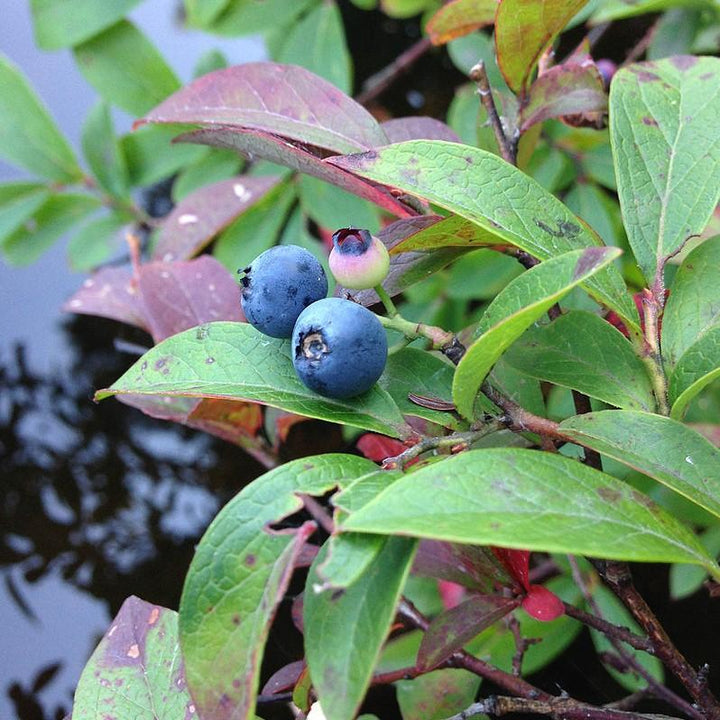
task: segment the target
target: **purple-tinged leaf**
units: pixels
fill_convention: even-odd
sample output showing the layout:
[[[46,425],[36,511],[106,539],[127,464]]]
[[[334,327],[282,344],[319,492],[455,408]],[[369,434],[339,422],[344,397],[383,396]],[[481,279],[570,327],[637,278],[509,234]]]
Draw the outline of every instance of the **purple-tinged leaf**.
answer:
[[[139,122],[200,124],[205,127],[251,128],[279,135],[340,153],[347,153],[387,144],[387,138],[377,122],[364,108],[325,80],[300,67],[269,62],[256,62],[215,71],[198,79],[168,98]]]
[[[440,614],[430,624],[422,640],[418,654],[417,665],[424,670],[429,670],[437,666],[469,642],[474,637],[518,606],[520,601],[516,598],[510,598],[494,595],[474,595],[461,604]]]
[[[170,336],[201,324],[221,320],[241,322],[245,319],[241,311],[239,287],[227,269],[211,256],[204,255],[188,262],[163,263],[157,262],[148,263],[140,267],[138,284],[149,329],[156,343]]]
[[[403,680],[395,683],[398,704],[400,708],[403,720],[431,720],[450,717],[455,714],[458,708],[465,708],[471,705],[475,699],[482,679],[466,670],[448,668],[434,671],[408,681]],[[366,720],[374,720],[369,716],[360,716]]]
[[[529,101],[522,109],[520,115],[520,131],[524,132],[533,125],[548,119],[570,115],[583,115],[587,113],[601,113],[607,111],[607,97],[601,76],[594,62],[589,57],[582,61],[566,63],[553,67],[539,77],[530,88]]]
[[[491,549],[487,547],[430,540],[421,540],[412,573],[449,581],[480,592],[487,593],[502,587],[516,587],[516,583]]]
[[[394,143],[416,139],[427,139],[444,140],[454,142],[460,142],[460,138],[448,125],[434,118],[423,116],[411,116],[392,119],[381,123],[390,143]]]
[[[153,253],[153,258],[167,262],[174,260],[186,260],[195,255],[207,245],[217,234],[280,182],[281,178],[273,176],[252,177],[242,176],[208,185],[197,190],[183,199],[164,220]]]
[[[577,12],[586,4],[587,0],[555,0],[551,2],[544,0],[500,0],[495,20],[495,34],[498,64],[509,87],[517,94],[524,94],[529,86],[532,75],[542,55],[551,45],[553,41]]]
[[[386,189],[377,186],[323,161],[321,155],[311,148],[268,133],[228,127],[222,127],[210,130],[201,130],[181,135],[178,140],[234,150],[252,159],[263,159],[283,165],[333,184],[358,196],[371,201],[398,217],[408,217],[418,213],[396,198]]]
[[[377,236],[391,252],[390,270],[383,284],[384,289],[392,296],[399,294],[409,286],[426,278],[434,272],[448,264],[464,252],[464,249],[450,248],[442,248],[434,252],[408,252],[392,255],[393,248],[407,238],[438,222],[438,216],[421,216],[395,222],[380,231]],[[356,302],[369,306],[379,302],[379,298],[374,290],[364,290],[356,293],[337,285],[335,295],[341,297],[350,292]]]
[[[295,686],[306,667],[305,660],[290,662],[290,663],[284,666],[274,673],[262,688],[261,695],[271,695],[291,690]]]
[[[103,268],[84,281],[82,287],[67,300],[62,307],[62,311],[105,317],[148,330],[148,323],[137,285],[131,270],[124,268]]]
[[[454,39],[468,34],[480,28],[494,23],[499,0],[450,0],[433,15],[426,25],[426,31],[434,45],[439,45],[447,43]]]
[[[199,717],[186,686],[184,670],[178,642],[178,624],[177,613],[162,607],[145,602],[135,597],[126,600],[84,669],[75,694],[73,712],[73,718],[112,718],[119,720],[150,718],[157,720],[193,720]]]
[[[494,233],[458,215],[451,215],[445,218],[439,218],[437,222],[410,235],[400,242],[394,245],[390,255],[412,251],[426,252],[449,247],[464,248],[468,250],[490,245],[500,245],[505,244],[505,240]]]

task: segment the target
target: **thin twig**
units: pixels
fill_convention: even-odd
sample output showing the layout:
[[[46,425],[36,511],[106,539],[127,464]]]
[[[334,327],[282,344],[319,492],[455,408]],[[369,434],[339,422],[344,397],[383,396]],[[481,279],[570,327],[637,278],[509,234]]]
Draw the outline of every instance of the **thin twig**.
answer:
[[[428,37],[423,37],[402,53],[390,64],[370,77],[364,82],[362,91],[355,98],[358,103],[365,105],[374,100],[389,88],[400,76],[409,71],[416,62],[433,46]]]
[[[470,70],[469,77],[476,84],[479,97],[486,111],[503,159],[513,165],[517,165],[517,139],[511,139],[507,137],[500,118],[498,114],[497,109],[489,82],[484,62],[481,60]]]
[[[328,534],[332,535],[334,531],[334,523],[326,508],[313,497],[309,495],[301,493],[298,495],[302,501],[304,508],[307,512]]]

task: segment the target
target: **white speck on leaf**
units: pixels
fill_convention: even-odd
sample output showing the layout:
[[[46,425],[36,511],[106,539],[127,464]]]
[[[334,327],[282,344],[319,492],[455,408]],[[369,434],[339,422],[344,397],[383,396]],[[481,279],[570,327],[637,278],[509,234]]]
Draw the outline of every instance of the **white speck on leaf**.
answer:
[[[243,184],[239,183],[235,183],[233,186],[233,191],[236,196],[243,202],[247,200],[251,197],[251,193],[247,190]]]
[[[686,456],[685,461],[690,464],[693,465],[694,465],[694,462],[690,456]]]
[[[197,215],[191,214],[184,214],[178,217],[178,224],[181,225],[193,224],[198,222],[198,218]]]

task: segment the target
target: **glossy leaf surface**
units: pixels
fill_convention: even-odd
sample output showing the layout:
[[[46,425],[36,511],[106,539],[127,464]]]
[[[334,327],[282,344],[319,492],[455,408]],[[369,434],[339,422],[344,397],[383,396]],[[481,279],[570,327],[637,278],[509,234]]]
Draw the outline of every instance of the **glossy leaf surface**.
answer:
[[[379,125],[364,108],[325,80],[302,68],[274,63],[248,63],[216,71],[196,80],[175,94],[145,117],[142,122],[199,124],[208,127],[220,125],[231,128],[251,128],[275,134],[341,153],[357,151],[386,143],[387,139]]]
[[[482,679],[465,670],[453,669],[440,669],[408,681],[400,681],[395,684],[398,702],[404,720],[442,720],[452,716],[458,708],[465,708],[473,703]]]
[[[180,607],[180,636],[190,690],[204,720],[239,720],[253,717],[263,647],[275,610],[283,595],[292,569],[294,538],[286,534],[266,532],[265,527],[299,510],[302,505],[297,493],[321,495],[338,485],[342,486],[376,468],[371,461],[348,455],[324,455],[289,462],[265,474],[246,487],[220,511],[201,540],[187,575]]]
[[[75,61],[88,82],[95,88],[106,101],[136,116],[142,115],[180,87],[179,80],[147,37],[130,22],[123,20],[74,48]]]
[[[686,562],[703,565],[720,577],[720,570],[706,553],[692,533],[648,498],[616,479],[563,456],[529,450],[501,448],[469,451],[406,475],[345,521],[342,529],[375,533],[396,533],[453,541],[542,551],[582,553],[598,557],[643,561]],[[439,493],[443,496],[442,506],[436,500]]]
[[[416,194],[474,223],[541,260],[545,260],[575,249],[600,244],[599,238],[558,200],[525,174],[492,153],[458,144],[421,140],[401,143],[363,154],[332,158],[327,161],[362,177]],[[587,289],[598,301],[613,309],[632,325],[637,326],[637,313],[627,294],[619,273],[611,266],[587,282]]]
[[[542,55],[551,45],[554,40],[576,13],[586,4],[587,0],[500,0],[495,21],[495,38],[497,49],[498,64],[508,85],[514,92],[522,94],[528,87],[536,66]]]
[[[720,451],[693,429],[672,419],[658,415],[640,412],[607,410],[569,418],[560,424],[560,430],[575,442],[598,451],[651,477],[669,487],[707,510],[720,517]]]
[[[494,364],[514,341],[552,306],[572,289],[611,262],[619,253],[616,249],[595,247],[571,252],[540,264],[516,278],[498,295],[485,312],[476,331],[474,340],[458,365],[453,382],[453,399],[459,412],[468,419],[473,418],[474,402],[482,384]]]
[[[720,375],[720,325],[716,325],[710,329],[682,355],[670,377],[669,386],[669,399],[672,404],[670,416],[681,420],[690,402],[703,388]]]
[[[304,604],[304,627],[306,656],[313,684],[326,716],[335,720],[353,720],[368,687],[383,644],[389,631],[400,595],[411,566],[416,544],[413,539],[392,537],[361,576],[338,597],[329,590],[318,593],[315,589],[318,579],[312,568],[307,580]]]
[[[150,350],[111,387],[97,393],[98,400],[113,394],[162,395],[252,400],[304,415],[373,430],[396,437],[405,436],[410,432],[396,405],[388,395],[376,385],[364,395],[346,400],[323,398],[305,387],[296,376],[290,357],[289,342],[264,336],[249,325],[242,323],[219,322],[206,325],[172,336]]]
[[[0,54],[0,157],[41,176],[62,183],[77,181],[83,176],[72,150],[42,103],[17,67],[4,56]]]
[[[73,717],[80,718],[112,717],[118,720],[196,720],[200,717],[187,689],[182,659],[178,642],[178,624],[177,613],[162,607],[145,602],[134,596],[125,601],[84,669],[74,696]]]
[[[610,125],[612,146],[616,165],[619,197],[628,238],[639,265],[650,284],[667,257],[679,249],[686,238],[702,232],[718,202],[720,189],[720,59],[677,56],[665,60],[635,64],[621,70],[613,78],[610,95]]]
[[[644,366],[627,339],[606,321],[593,313],[582,311],[571,311],[545,326],[529,332],[525,338],[510,349],[505,358],[512,366],[537,379],[571,388],[620,408],[654,411],[655,401],[651,384]]]

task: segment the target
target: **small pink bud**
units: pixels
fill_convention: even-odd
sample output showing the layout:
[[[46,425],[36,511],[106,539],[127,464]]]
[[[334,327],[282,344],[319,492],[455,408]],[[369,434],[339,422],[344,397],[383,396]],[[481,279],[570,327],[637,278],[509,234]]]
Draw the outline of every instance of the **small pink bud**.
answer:
[[[359,290],[372,288],[380,284],[388,274],[390,262],[388,250],[380,240],[372,235],[368,230],[353,228],[343,228],[336,231],[332,236],[333,246],[329,256],[329,265],[332,273],[339,284],[350,289]]]
[[[540,585],[530,585],[528,592],[522,603],[523,609],[532,617],[541,621],[550,621],[559,617],[564,614],[564,606],[560,598],[547,588]]]

